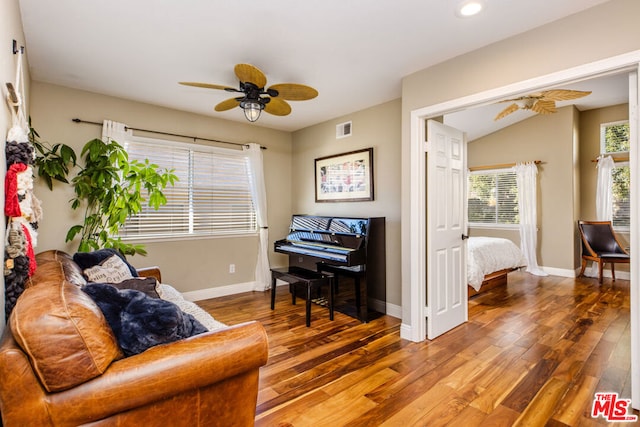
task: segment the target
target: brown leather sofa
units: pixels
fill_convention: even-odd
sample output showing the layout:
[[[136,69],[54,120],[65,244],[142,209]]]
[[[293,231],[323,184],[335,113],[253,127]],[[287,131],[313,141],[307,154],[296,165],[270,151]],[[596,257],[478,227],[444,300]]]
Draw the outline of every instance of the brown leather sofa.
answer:
[[[0,342],[0,410],[4,427],[21,426],[190,426],[249,426],[254,424],[258,385],[259,367],[266,363],[268,352],[266,332],[259,322],[251,322],[206,333],[173,343],[154,347],[135,356],[123,357],[114,335],[98,307],[79,287],[85,282],[81,271],[69,255],[58,251],[46,251],[37,256],[38,267],[13,310]],[[145,274],[160,274],[153,270]]]

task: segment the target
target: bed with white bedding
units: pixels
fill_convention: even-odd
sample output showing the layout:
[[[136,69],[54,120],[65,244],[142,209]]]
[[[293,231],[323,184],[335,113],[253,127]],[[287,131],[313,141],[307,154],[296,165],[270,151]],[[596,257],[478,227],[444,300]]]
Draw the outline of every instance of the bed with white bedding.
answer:
[[[507,272],[520,267],[526,266],[526,260],[519,247],[510,240],[502,238],[486,237],[469,237],[467,245],[467,269],[468,283],[476,292],[479,291],[484,281],[489,278],[503,277],[505,284]]]

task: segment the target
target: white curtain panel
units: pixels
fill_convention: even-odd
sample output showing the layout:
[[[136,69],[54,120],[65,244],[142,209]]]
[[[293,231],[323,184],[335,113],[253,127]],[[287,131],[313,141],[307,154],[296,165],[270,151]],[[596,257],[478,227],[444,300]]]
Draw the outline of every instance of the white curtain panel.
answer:
[[[265,290],[270,289],[271,277],[268,255],[268,230],[266,189],[264,181],[264,173],[262,149],[259,144],[251,143],[245,149],[248,153],[251,166],[252,176],[252,195],[255,206],[258,226],[259,228],[259,247],[255,272],[256,290]]]
[[[531,162],[525,163],[518,163],[514,168],[516,175],[518,190],[518,203],[520,222],[520,227],[521,249],[527,261],[527,266],[526,271],[537,276],[545,276],[549,275],[538,266],[536,253],[537,249],[537,168],[535,163]]]
[[[132,131],[127,129],[126,125],[118,122],[108,120],[104,120],[102,130],[102,140],[105,142],[110,142],[112,139],[122,146],[124,146],[128,138],[128,137],[132,136]]]
[[[612,171],[614,167],[614,162],[611,156],[601,156],[598,161],[597,166],[596,210],[596,219],[600,221],[611,221],[613,216],[612,207]]]

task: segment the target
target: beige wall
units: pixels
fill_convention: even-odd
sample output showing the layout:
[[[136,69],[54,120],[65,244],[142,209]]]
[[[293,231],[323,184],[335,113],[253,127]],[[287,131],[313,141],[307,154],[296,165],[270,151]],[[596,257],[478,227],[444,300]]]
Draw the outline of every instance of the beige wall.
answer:
[[[274,239],[286,235],[291,212],[291,134],[254,125],[227,121],[62,87],[33,81],[31,99],[31,115],[34,126],[45,141],[66,143],[79,151],[86,141],[101,136],[101,126],[74,123],[70,120],[77,117],[87,121],[100,122],[104,119],[119,121],[134,127],[236,142],[256,142],[264,146],[265,178],[268,196],[268,215],[271,249]],[[130,259],[135,266],[156,265],[161,266],[164,282],[172,284],[181,291],[192,291],[253,281],[257,250],[257,237],[215,238],[147,243],[148,257],[136,256]],[[43,183],[37,183],[35,193],[43,202],[44,217],[40,223],[38,252],[49,249],[62,249],[73,253],[78,244],[65,244],[64,240],[69,227],[82,221],[80,213],[71,210],[69,202],[72,196],[71,189],[55,183],[54,192],[50,192]],[[236,274],[230,274],[228,266],[232,263],[236,265]],[[159,137],[133,132],[137,135]]]
[[[472,142],[468,144],[468,167],[539,160],[543,162],[538,166],[538,264],[541,266],[573,270],[575,266],[574,249],[574,200],[573,153],[574,139],[573,130],[578,112],[572,107],[559,108],[557,114],[547,115],[537,115]],[[489,235],[506,237],[519,244],[519,230],[500,232],[496,230],[474,229],[471,235]]]
[[[399,99],[294,132],[293,138],[293,166],[292,205],[294,213],[336,216],[347,216],[370,217],[382,216],[386,217],[387,293],[387,303],[400,305],[400,153],[400,117],[401,103]],[[314,188],[314,160],[320,157],[367,148],[373,146],[375,199],[369,202],[316,203]],[[352,136],[336,140],[336,125],[346,121],[352,121]]]
[[[640,49],[640,27],[637,23],[637,18],[640,14],[640,3],[636,0],[612,0],[603,4],[544,26],[452,59],[405,77],[402,83],[402,216],[402,289],[403,323],[411,326],[410,296],[411,280],[409,255],[413,237],[410,232],[410,204],[409,193],[411,181],[410,159],[411,149],[411,112],[415,110],[512,84],[584,64],[593,62]]]
[[[4,177],[6,170],[5,145],[5,139],[12,124],[11,111],[6,105],[4,101],[6,90],[5,82],[10,82],[15,84],[16,66],[17,65],[18,55],[14,55],[11,50],[12,40],[16,40],[19,46],[24,46],[25,44],[19,7],[18,0],[5,0],[0,3],[0,43],[3,47],[0,50],[0,81],[2,85],[2,102],[3,107],[0,107],[0,133],[2,136],[2,148],[0,156],[0,172]],[[0,281],[0,334],[4,328],[5,323],[4,298],[5,293],[4,280],[4,275]],[[26,98],[28,98],[29,86],[30,79],[29,76],[27,55],[25,54],[23,66],[25,70]],[[0,187],[0,200],[4,200],[4,186]],[[4,210],[0,214],[3,224],[5,223]]]

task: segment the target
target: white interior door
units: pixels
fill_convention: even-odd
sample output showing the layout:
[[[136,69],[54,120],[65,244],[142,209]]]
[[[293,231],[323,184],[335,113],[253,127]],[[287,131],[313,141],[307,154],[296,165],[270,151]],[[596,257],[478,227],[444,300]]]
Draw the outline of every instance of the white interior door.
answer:
[[[429,119],[427,125],[427,287],[427,338],[432,339],[468,320],[466,265],[466,240],[462,237],[467,233],[466,220],[466,143],[464,133],[458,130]]]

